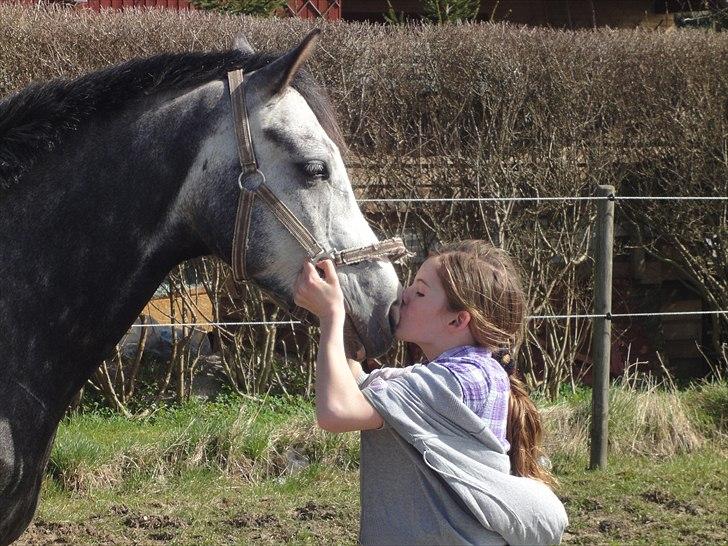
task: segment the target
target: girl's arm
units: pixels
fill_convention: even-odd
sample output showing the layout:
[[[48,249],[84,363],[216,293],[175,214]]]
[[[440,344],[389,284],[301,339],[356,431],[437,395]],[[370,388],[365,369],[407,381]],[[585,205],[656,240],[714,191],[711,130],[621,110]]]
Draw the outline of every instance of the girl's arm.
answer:
[[[318,316],[320,323],[320,338],[319,351],[316,364],[316,380],[315,389],[317,421],[320,427],[331,432],[342,432],[380,428],[383,424],[382,418],[361,393],[345,355],[343,334],[345,315],[343,297],[333,263],[328,259],[316,265],[324,271],[324,279],[320,277],[312,264],[306,261],[296,283],[294,299],[296,304],[307,309]]]
[[[355,360],[347,358],[348,365],[354,379],[358,384],[358,379],[361,374],[365,373],[361,364],[361,363]]]

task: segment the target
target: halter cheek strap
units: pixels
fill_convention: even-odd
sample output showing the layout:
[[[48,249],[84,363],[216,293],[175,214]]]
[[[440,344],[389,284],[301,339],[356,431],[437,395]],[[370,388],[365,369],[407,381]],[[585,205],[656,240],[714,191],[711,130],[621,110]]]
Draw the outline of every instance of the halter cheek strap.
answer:
[[[303,248],[313,263],[325,258],[331,259],[337,266],[355,264],[363,261],[388,259],[394,261],[413,255],[406,248],[401,238],[396,237],[365,246],[341,250],[329,249],[320,244],[312,234],[266,184],[265,177],[258,167],[254,152],[245,101],[244,88],[244,75],[242,69],[228,72],[228,78],[241,173],[238,179],[240,194],[235,224],[232,252],[232,263],[235,280],[245,281],[250,279],[247,269],[247,252],[249,244],[249,231],[253,206],[256,195],[266,205]]]
[[[240,69],[228,73],[228,77],[237,146],[241,168],[241,173],[238,179],[240,190],[234,233],[232,251],[232,265],[235,279],[239,281],[248,279],[246,264],[248,241],[248,236],[255,193],[246,188],[246,180],[259,172],[253,150],[243,88],[243,73]],[[261,182],[265,179],[261,173]]]

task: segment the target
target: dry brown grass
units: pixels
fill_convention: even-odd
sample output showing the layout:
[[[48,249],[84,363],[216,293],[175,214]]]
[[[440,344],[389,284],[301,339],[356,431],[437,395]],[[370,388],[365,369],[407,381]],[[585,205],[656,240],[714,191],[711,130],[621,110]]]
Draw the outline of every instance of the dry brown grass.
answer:
[[[684,395],[668,382],[659,382],[652,378],[628,374],[609,392],[609,456],[643,456],[653,458],[664,458],[686,453],[692,453],[705,445],[706,438],[690,409],[683,400]],[[541,409],[546,429],[546,452],[568,457],[583,457],[589,450],[591,415],[591,401],[588,397],[577,402],[569,401],[547,406]]]

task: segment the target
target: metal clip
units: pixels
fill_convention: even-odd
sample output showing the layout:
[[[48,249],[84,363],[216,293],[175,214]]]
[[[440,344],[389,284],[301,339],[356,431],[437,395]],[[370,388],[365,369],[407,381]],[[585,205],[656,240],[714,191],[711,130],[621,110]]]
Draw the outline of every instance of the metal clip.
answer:
[[[246,189],[249,191],[253,191],[257,190],[260,186],[265,184],[266,180],[264,174],[257,168],[253,173],[245,171],[241,172],[238,178],[238,185],[241,190]],[[252,178],[255,174],[259,175],[260,179],[256,184],[245,184],[249,187],[244,187],[243,181],[245,180],[247,183],[248,177]]]

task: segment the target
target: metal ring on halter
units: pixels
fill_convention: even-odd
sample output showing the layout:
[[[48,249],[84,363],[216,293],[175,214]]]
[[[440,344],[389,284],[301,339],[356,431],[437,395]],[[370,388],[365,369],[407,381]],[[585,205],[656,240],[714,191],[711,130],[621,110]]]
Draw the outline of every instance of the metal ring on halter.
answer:
[[[238,178],[238,185],[240,189],[247,189],[250,191],[254,191],[263,184],[265,184],[266,180],[265,176],[260,170],[256,168],[255,172],[251,173],[245,171],[241,172]],[[243,178],[248,176],[252,176],[256,174],[260,175],[260,182],[251,188],[243,188]]]

